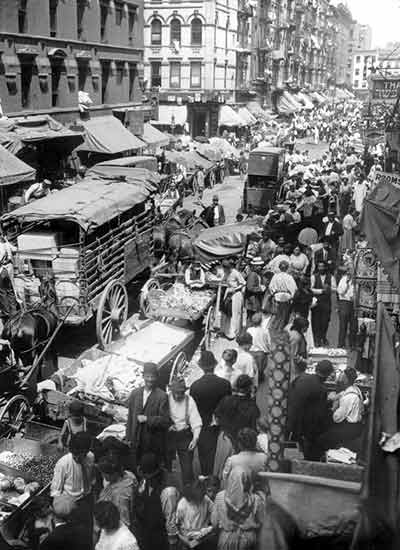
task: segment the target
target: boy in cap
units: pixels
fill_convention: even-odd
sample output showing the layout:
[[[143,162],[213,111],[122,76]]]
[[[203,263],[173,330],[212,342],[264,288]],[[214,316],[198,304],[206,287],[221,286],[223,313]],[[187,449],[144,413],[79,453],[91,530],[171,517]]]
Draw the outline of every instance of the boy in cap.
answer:
[[[54,496],[52,509],[54,517],[54,528],[40,546],[40,550],[70,550],[72,547],[75,550],[87,550],[89,542],[86,530],[81,527],[77,520],[73,521],[73,516],[76,511],[76,501],[67,495]]]
[[[153,363],[145,363],[143,369],[144,386],[140,388],[133,390],[129,398],[128,407],[128,418],[126,430],[126,438],[131,447],[131,454],[134,468],[139,461],[142,455],[149,452],[153,452],[159,456],[163,462],[166,460],[166,436],[170,421],[168,404],[168,400],[166,392],[157,387],[158,373],[157,365]]]

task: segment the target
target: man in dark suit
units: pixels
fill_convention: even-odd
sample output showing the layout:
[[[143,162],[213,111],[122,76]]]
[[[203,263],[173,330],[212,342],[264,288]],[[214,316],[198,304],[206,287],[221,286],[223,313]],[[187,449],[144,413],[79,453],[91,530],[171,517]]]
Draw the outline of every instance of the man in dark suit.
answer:
[[[202,474],[207,476],[212,474],[217,443],[218,433],[218,428],[213,421],[214,412],[220,401],[226,396],[231,394],[231,386],[228,381],[215,375],[214,370],[217,362],[212,352],[203,349],[199,361],[199,365],[205,374],[200,379],[193,383],[190,389],[190,393],[197,405],[203,423],[198,443],[198,451]]]
[[[126,432],[126,438],[131,447],[133,467],[136,467],[142,456],[146,453],[153,452],[159,457],[161,462],[166,460],[166,437],[168,428],[171,424],[167,394],[162,390],[156,387],[158,376],[158,371],[157,366],[153,363],[145,363],[143,369],[144,387],[133,390],[129,398],[128,407],[128,418]]]
[[[339,244],[339,239],[343,232],[342,224],[338,222],[335,217],[335,213],[333,211],[329,211],[327,218],[327,221],[323,224],[321,237],[328,240],[336,257]]]
[[[54,529],[43,541],[40,545],[40,550],[70,550],[72,547],[75,550],[88,550],[91,545],[91,540],[88,540],[87,531],[82,525],[79,517],[77,513],[77,509],[76,504],[73,498],[67,495],[60,495],[53,498]]]
[[[217,195],[214,195],[212,201],[212,205],[205,207],[201,215],[206,222],[210,227],[214,227],[219,225],[223,225],[225,222],[225,216],[224,209],[219,203],[219,199]]]
[[[323,247],[315,252],[314,257],[314,265],[316,270],[319,263],[325,263],[330,273],[334,272],[336,260],[336,256],[332,246],[329,239],[324,238],[322,243]]]

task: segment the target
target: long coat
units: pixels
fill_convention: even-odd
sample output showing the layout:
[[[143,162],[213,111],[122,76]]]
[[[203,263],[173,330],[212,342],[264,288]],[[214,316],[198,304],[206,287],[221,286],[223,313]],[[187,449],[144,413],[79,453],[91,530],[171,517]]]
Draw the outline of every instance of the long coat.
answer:
[[[146,405],[143,407],[143,392],[144,388],[140,388],[133,391],[130,396],[128,404],[128,418],[126,432],[126,437],[131,446],[136,464],[145,452],[153,452],[162,459],[166,457],[166,436],[168,428],[171,424],[167,394],[162,390],[158,388],[153,389],[147,400]],[[145,423],[138,423],[138,415],[144,415],[148,418]]]
[[[260,275],[254,271],[250,271],[247,277],[245,298],[246,308],[250,311],[258,312],[261,310],[265,289],[262,288],[261,285],[262,280]]]

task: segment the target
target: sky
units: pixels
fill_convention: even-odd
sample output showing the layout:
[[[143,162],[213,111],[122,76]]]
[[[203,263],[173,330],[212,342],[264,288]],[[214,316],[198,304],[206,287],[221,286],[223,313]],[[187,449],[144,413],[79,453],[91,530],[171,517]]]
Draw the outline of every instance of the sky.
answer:
[[[387,42],[394,41],[400,41],[400,0],[342,0],[350,9],[354,18],[359,22],[363,24],[369,24],[372,28],[372,47],[381,47],[385,46]]]

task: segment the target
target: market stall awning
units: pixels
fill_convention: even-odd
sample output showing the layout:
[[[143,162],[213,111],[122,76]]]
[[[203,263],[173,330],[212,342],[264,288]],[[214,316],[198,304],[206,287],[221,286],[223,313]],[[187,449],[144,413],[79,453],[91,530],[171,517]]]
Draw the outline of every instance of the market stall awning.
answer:
[[[370,247],[373,248],[387,275],[390,281],[396,289],[400,290],[400,245],[399,230],[400,208],[400,178],[397,174],[383,173],[379,175],[380,181],[367,197],[364,201],[361,219],[360,223],[361,231],[365,233]]]
[[[278,113],[286,116],[294,113],[300,111],[302,107],[296,102],[288,92],[284,92],[278,99],[276,105]]]
[[[187,121],[187,105],[159,105],[158,110],[158,120],[155,122],[158,124],[167,125],[171,126],[172,125],[184,126]]]
[[[143,134],[140,138],[149,145],[156,146],[165,146],[169,144],[169,139],[166,135],[155,128],[149,123],[144,124]]]
[[[249,127],[257,122],[256,118],[250,113],[250,112],[246,107],[239,107],[238,112],[239,116],[246,122]]]
[[[311,100],[305,93],[301,92],[300,91],[297,95],[299,98],[303,103],[305,109],[310,110],[314,108],[314,106]]]
[[[229,143],[226,139],[219,137],[213,137],[209,139],[210,143],[215,149],[219,151],[224,158],[232,158],[239,159],[240,155],[239,150]]]
[[[132,150],[136,150],[146,147],[145,143],[130,132],[116,117],[110,115],[97,117],[86,121],[82,121],[85,131],[84,135],[85,139],[83,144],[79,146],[78,150],[104,154],[117,154]]]
[[[324,98],[317,92],[311,92],[310,95],[317,103],[322,104],[326,102],[328,100]]]
[[[29,116],[10,118],[4,117],[0,119],[0,144],[4,146],[10,153],[16,154],[25,147],[26,144],[32,144],[40,142],[49,141],[57,142],[62,144],[67,148],[73,149],[83,141],[82,133],[72,131],[48,115],[33,115]]]
[[[86,231],[91,231],[147,199],[150,195],[158,190],[158,185],[155,174],[145,169],[136,168],[127,180],[105,178],[88,177],[74,185],[55,192],[6,214],[2,218],[2,222],[13,221],[26,222],[42,220],[52,220],[59,219],[72,221],[78,224]]]
[[[239,114],[234,111],[229,105],[222,105],[219,111],[219,117],[218,126],[233,127],[243,127],[248,124],[241,118]]]
[[[298,111],[302,110],[303,107],[302,104],[297,101],[295,97],[291,92],[285,91],[284,90],[283,95],[289,102],[293,104],[293,105],[297,112]]]
[[[35,178],[36,172],[33,168],[15,156],[2,146],[0,146],[0,186],[5,186],[15,184],[20,182],[33,180]]]

